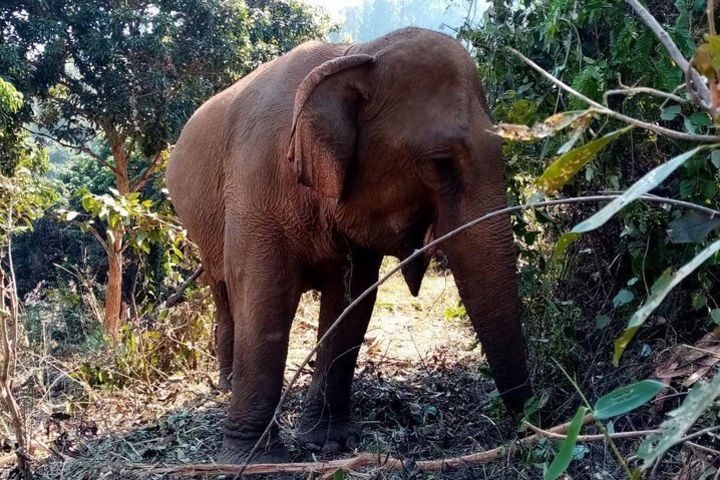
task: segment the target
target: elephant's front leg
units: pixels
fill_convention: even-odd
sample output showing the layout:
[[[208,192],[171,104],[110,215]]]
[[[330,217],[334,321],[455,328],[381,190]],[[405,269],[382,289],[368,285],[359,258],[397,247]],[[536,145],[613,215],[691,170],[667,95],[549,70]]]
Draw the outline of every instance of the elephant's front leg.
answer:
[[[244,256],[256,259],[244,262],[242,269],[226,268],[229,298],[234,322],[234,347],[231,388],[232,394],[223,428],[224,435],[222,450],[218,460],[222,463],[242,463],[271,421],[280,397],[288,348],[290,326],[300,298],[299,276],[287,258],[276,258],[266,252],[251,256],[251,250],[246,248]],[[251,462],[282,462],[288,460],[287,452],[278,435],[277,429],[274,425],[270,437],[263,440]]]
[[[300,442],[310,447],[320,448],[329,453],[353,448],[358,439],[358,434],[351,419],[351,386],[358,353],[371,316],[376,296],[375,291],[356,306],[319,348],[313,377],[296,434]],[[328,276],[321,290],[321,303],[318,338],[321,338],[350,302],[377,280],[382,257],[368,252],[354,252],[352,265],[340,265]]]

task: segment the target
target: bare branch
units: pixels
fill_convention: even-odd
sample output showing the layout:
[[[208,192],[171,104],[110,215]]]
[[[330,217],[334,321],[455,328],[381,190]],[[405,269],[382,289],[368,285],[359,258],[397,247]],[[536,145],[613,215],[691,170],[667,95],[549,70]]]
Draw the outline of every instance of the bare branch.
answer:
[[[717,117],[717,112],[712,102],[710,93],[706,84],[701,75],[697,72],[683,55],[668,33],[638,0],[625,0],[635,11],[643,22],[647,25],[660,41],[668,52],[671,58],[683,72],[689,72],[692,84],[688,83],[688,91],[694,87],[698,94],[700,106],[711,114],[713,118]]]
[[[624,88],[610,90],[606,91],[603,95],[606,104],[609,96],[614,95],[620,95],[633,96],[638,93],[647,93],[656,96],[668,99],[681,104],[687,104],[688,100],[668,92],[666,92],[648,87],[622,87]]]
[[[605,195],[595,195],[561,199],[549,200],[533,203],[522,204],[493,211],[469,222],[451,231],[420,248],[416,250],[365,290],[351,302],[318,340],[314,346],[298,366],[294,374],[283,391],[274,411],[272,418],[256,443],[249,453],[242,468],[238,474],[237,479],[243,473],[256,452],[271,430],[291,390],[308,364],[321,346],[334,332],[355,307],[406,265],[429,250],[434,248],[450,238],[484,221],[503,215],[523,210],[560,205],[594,202],[607,202],[619,197],[619,194],[607,194]],[[680,206],[700,210],[707,213],[707,208],[668,198],[651,195],[641,195],[638,199],[650,202]],[[720,215],[720,211],[710,209],[713,215]]]
[[[367,452],[348,459],[313,462],[241,465],[217,464],[195,464],[170,467],[157,467],[149,465],[130,465],[147,475],[170,474],[188,476],[207,474],[245,474],[243,475],[278,473],[326,473],[331,474],[339,469],[349,471],[364,467],[374,467],[374,472],[405,469],[406,463],[401,459]],[[520,451],[523,446],[530,445],[546,437],[545,435],[534,434],[519,440],[512,444],[499,447],[487,451],[477,452],[457,457],[429,460],[422,460],[415,462],[414,466],[420,471],[436,471],[488,463],[503,459]],[[553,427],[545,433],[552,435],[561,435],[568,430],[570,423],[566,423]],[[583,425],[593,421],[592,415],[586,415],[583,419]]]
[[[549,73],[530,59],[511,47],[506,48],[513,53],[530,66],[541,74],[560,87],[592,106],[594,111],[611,117],[629,124],[635,126],[652,131],[656,133],[680,140],[685,140],[699,142],[709,142],[711,143],[720,142],[720,135],[700,135],[677,131],[646,122],[617,112],[597,102],[582,94]]]
[[[165,150],[164,149],[157,153],[150,164],[149,164],[131,187],[131,192],[136,192],[143,188],[154,172],[155,169],[158,165],[162,157]]]
[[[27,131],[34,135],[50,139],[51,140],[64,147],[73,149],[88,155],[108,168],[115,173],[116,168],[98,154],[86,146],[84,145],[75,145],[64,142],[48,134],[31,130],[30,128],[22,127]]]
[[[707,0],[706,11],[707,18],[708,24],[708,31],[709,35],[716,35],[715,21],[714,14],[714,0]]]
[[[656,434],[661,433],[661,430],[655,429],[651,430],[646,430],[623,432],[610,433],[606,436],[605,434],[587,435],[577,435],[577,442],[583,442],[602,441],[607,439],[605,438],[617,439],[634,438],[651,434]],[[562,440],[566,439],[567,435],[541,429],[526,421],[523,421],[524,426],[525,425],[531,430],[544,437]]]
[[[180,285],[173,293],[168,296],[165,302],[165,307],[170,308],[176,305],[182,301],[184,292],[192,282],[194,282],[203,272],[203,268],[201,265],[197,270]]]
[[[77,226],[81,228],[86,228],[95,238],[99,242],[101,246],[108,255],[110,254],[109,247],[107,243],[96,229],[90,225],[80,222],[71,220],[65,222]]]

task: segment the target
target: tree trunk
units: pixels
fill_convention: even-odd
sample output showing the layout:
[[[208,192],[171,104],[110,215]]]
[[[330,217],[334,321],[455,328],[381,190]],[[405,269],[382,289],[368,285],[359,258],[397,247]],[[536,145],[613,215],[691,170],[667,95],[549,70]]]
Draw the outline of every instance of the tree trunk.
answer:
[[[105,297],[105,311],[104,326],[106,334],[113,340],[117,340],[121,323],[122,287],[123,262],[122,241],[122,237],[116,237],[115,242],[109,244],[108,255],[108,276]]]
[[[114,341],[118,339],[119,330],[121,325],[122,311],[122,288],[123,266],[123,233],[122,229],[112,231],[112,236],[106,235],[106,241],[108,256],[108,276],[105,297],[105,311],[104,326],[106,334]],[[114,162],[114,171],[116,182],[116,188],[121,195],[126,195],[130,191],[127,159],[123,150],[124,139],[113,136],[107,136],[112,142],[111,146]],[[108,229],[108,234],[112,230]]]

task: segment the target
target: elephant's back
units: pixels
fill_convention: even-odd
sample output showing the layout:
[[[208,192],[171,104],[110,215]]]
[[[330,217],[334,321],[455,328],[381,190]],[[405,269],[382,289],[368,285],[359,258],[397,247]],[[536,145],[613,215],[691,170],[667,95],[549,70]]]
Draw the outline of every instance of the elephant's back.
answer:
[[[289,141],[295,92],[303,79],[314,67],[335,56],[341,55],[346,46],[315,42],[307,42],[288,53],[262,66],[202,104],[186,124],[173,150],[166,172],[166,183],[177,214],[193,241],[199,246],[206,271],[213,279],[223,278],[223,253],[226,197],[242,198],[248,189],[264,189],[269,193],[282,191],[283,187],[277,184],[294,180],[290,166],[285,159]]]

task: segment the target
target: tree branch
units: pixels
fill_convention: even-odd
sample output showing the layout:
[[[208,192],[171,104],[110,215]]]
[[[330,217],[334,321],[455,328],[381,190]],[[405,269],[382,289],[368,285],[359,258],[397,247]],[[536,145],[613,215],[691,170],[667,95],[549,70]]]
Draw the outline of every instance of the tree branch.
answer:
[[[91,233],[100,244],[108,256],[110,254],[109,247],[107,243],[100,234],[93,226],[80,222],[72,220],[66,221],[64,222],[77,226],[82,229],[85,228]]]
[[[406,464],[402,459],[373,453],[362,453],[352,458],[330,461],[291,463],[241,465],[215,464],[194,464],[171,467],[158,467],[146,465],[137,465],[133,467],[148,475],[171,474],[175,475],[190,476],[206,474],[246,474],[244,475],[279,473],[324,473],[331,474],[339,469],[345,471],[353,470],[362,467],[374,467],[378,471],[401,470],[405,468]],[[416,461],[414,465],[419,471],[437,471],[488,463],[503,459],[520,451],[522,446],[533,444],[545,437],[545,435],[535,434],[519,440],[512,444],[481,452],[477,452],[461,456],[448,458]],[[551,435],[561,435],[567,431],[570,426],[569,422],[554,427],[544,433]],[[593,419],[591,415],[587,415],[583,420],[583,424],[589,423]]]
[[[671,58],[683,72],[689,72],[692,81],[692,85],[688,84],[688,91],[694,87],[698,94],[700,106],[711,114],[712,118],[716,118],[718,114],[717,110],[712,101],[710,93],[706,84],[701,75],[697,72],[683,55],[668,33],[638,0],[625,0],[635,11],[640,18],[651,30],[664,46]]]
[[[720,142],[720,135],[699,135],[682,132],[670,129],[646,122],[617,112],[597,102],[582,94],[555,77],[531,60],[516,50],[510,47],[505,47],[538,72],[560,87],[592,106],[592,110],[632,125],[655,132],[656,133],[680,140],[685,140],[699,142],[707,142],[711,143]]]
[[[201,266],[189,277],[171,294],[167,298],[165,302],[165,307],[170,308],[176,305],[182,301],[184,292],[192,282],[194,282],[203,272],[203,267]]]
[[[607,103],[607,98],[612,95],[622,95],[633,96],[638,93],[647,93],[656,96],[665,98],[681,104],[687,104],[688,100],[674,94],[655,89],[648,87],[622,87],[624,88],[610,90],[606,91],[603,95],[605,103]]]
[[[154,173],[153,171],[157,166],[165,150],[163,150],[157,153],[150,164],[149,164],[131,187],[131,192],[136,192],[143,188],[143,187],[147,182],[152,174]]]
[[[608,433],[607,437],[605,434],[588,435],[577,435],[577,442],[588,442],[605,440],[608,437],[612,439],[619,439],[632,438],[661,433],[661,430],[655,429],[651,430],[646,430],[612,433]],[[567,435],[541,429],[524,420],[523,424],[539,435],[549,438],[563,440],[567,438]]]
[[[610,201],[621,196],[614,194],[596,195],[550,200],[533,203],[522,204],[493,211],[464,224],[416,250],[365,290],[347,306],[319,339],[297,368],[294,374],[283,391],[274,411],[273,415],[266,428],[249,453],[242,468],[236,477],[239,478],[271,430],[288,395],[307,365],[321,346],[337,329],[341,323],[356,306],[406,265],[429,250],[435,248],[448,239],[484,221],[503,215],[527,209],[582,203]],[[637,198],[649,202],[675,205],[687,207],[687,203],[681,203],[673,199],[650,195],[643,195]],[[690,204],[693,209],[701,210],[707,213],[706,208]],[[711,210],[714,215],[720,216],[720,211]]]
[[[88,155],[108,168],[114,173],[116,172],[116,168],[91,149],[84,145],[75,145],[64,142],[48,134],[40,132],[34,131],[26,127],[22,127],[27,131],[32,134],[49,139],[64,147],[73,149],[79,151]]]
[[[708,24],[708,35],[716,35],[715,21],[714,14],[714,0],[707,0],[706,11],[707,18]]]

